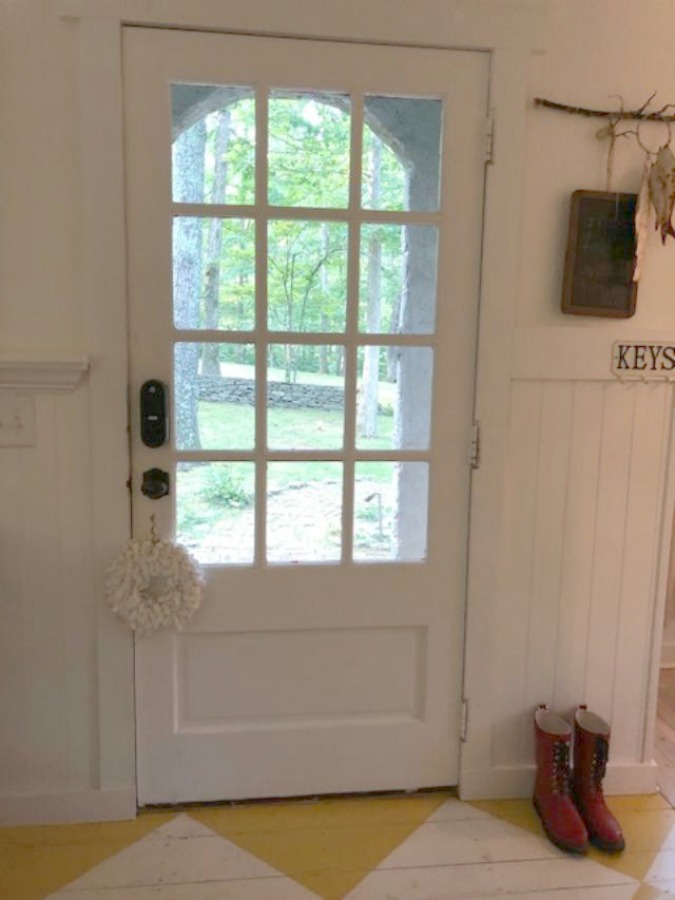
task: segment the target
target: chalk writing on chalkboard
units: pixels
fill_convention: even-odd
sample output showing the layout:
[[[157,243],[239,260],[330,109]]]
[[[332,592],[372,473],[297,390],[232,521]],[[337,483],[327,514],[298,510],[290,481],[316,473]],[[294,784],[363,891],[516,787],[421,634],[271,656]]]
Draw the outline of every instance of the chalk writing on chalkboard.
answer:
[[[569,227],[563,287],[562,311],[570,314],[615,317],[631,317],[635,311],[637,284],[633,280],[636,241],[634,224],[636,200],[636,194],[595,192],[579,190],[574,192],[571,199]]]

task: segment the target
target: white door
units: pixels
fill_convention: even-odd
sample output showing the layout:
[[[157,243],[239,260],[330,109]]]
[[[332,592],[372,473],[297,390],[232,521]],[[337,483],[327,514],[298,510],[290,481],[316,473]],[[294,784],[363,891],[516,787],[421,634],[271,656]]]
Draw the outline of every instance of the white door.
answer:
[[[162,632],[137,642],[138,779],[140,804],[416,788],[457,783],[458,768],[471,433],[483,182],[483,140],[488,88],[488,58],[485,54],[127,28],[124,42],[134,533],[147,536],[154,513],[161,536],[175,535],[205,567],[206,587],[202,608],[182,633]],[[169,386],[170,438],[159,448],[144,445],[139,430],[139,389],[150,378]],[[154,467],[169,473],[170,495],[153,501],[139,491],[144,473]]]

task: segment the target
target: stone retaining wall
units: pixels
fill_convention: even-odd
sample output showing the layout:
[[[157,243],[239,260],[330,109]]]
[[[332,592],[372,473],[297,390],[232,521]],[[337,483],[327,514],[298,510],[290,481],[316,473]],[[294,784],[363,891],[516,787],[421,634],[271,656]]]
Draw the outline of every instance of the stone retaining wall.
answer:
[[[297,384],[281,382],[269,382],[268,387],[268,403],[269,407],[331,409],[342,409],[344,404],[344,390],[337,386],[314,384]],[[212,376],[199,376],[199,399],[220,402],[228,402],[254,406],[254,381],[250,379]]]

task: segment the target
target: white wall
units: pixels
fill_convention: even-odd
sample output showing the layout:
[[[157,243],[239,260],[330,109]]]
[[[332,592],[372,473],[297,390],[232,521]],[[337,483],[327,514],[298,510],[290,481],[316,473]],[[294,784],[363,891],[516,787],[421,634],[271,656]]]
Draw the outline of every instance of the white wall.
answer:
[[[675,3],[655,0],[638,4],[614,0],[551,0],[547,52],[531,58],[522,235],[504,483],[503,532],[484,668],[468,680],[467,693],[481,723],[490,722],[490,735],[471,733],[466,755],[464,796],[519,795],[528,793],[532,772],[531,710],[543,702],[566,714],[583,701],[613,724],[611,789],[628,791],[649,788],[652,741],[655,636],[666,590],[660,532],[672,524],[672,496],[665,517],[673,388],[665,385],[621,385],[610,376],[611,347],[618,338],[675,337],[675,242],[663,248],[656,234],[651,235],[635,316],[625,321],[562,315],[560,304],[570,196],[574,189],[605,190],[608,143],[595,137],[604,122],[541,109],[532,102],[537,97],[597,109],[616,109],[620,93],[626,108],[636,109],[656,90],[659,106],[675,100],[675,72],[668,33],[675,23]],[[631,137],[617,144],[612,189],[637,192],[645,157]],[[668,138],[665,126],[645,125],[640,135],[656,148]]]
[[[467,792],[525,793],[531,773],[530,714],[534,702],[549,702],[562,709],[584,700],[613,721],[616,735],[612,759],[629,773],[622,785],[636,788],[647,753],[653,622],[659,602],[657,569],[662,496],[666,486],[671,387],[617,385],[608,377],[610,345],[617,337],[675,335],[675,242],[664,248],[652,239],[635,317],[624,323],[561,316],[559,305],[569,193],[576,188],[604,189],[605,146],[594,139],[597,122],[528,108],[523,220],[504,222],[504,229],[522,228],[510,421],[504,466],[503,542],[497,560],[499,590],[486,600],[479,621],[491,623],[482,638],[483,655],[473,659],[467,688],[471,707],[466,753]],[[71,394],[38,397],[38,438],[35,448],[0,450],[0,769],[0,816],[29,817],[20,803],[30,797],[81,797],[81,815],[97,814],[88,799],[101,789],[96,634],[115,627],[100,604],[91,528],[95,473],[91,473],[89,387],[86,381]],[[32,354],[81,355],[90,352],[79,266],[81,237],[76,23],[58,19],[47,0],[3,0],[0,9],[0,355]],[[547,54],[532,57],[530,94],[587,106],[611,106],[611,94],[622,93],[627,106],[637,106],[657,89],[659,102],[675,101],[672,37],[675,3],[669,0],[552,0]],[[637,190],[642,157],[629,140],[618,147],[614,188]],[[114,788],[133,788],[133,772],[125,761]],[[530,364],[530,352],[545,341],[554,349]],[[559,365],[563,355],[574,353],[572,368]],[[500,132],[510,124],[497,119],[497,164]]]

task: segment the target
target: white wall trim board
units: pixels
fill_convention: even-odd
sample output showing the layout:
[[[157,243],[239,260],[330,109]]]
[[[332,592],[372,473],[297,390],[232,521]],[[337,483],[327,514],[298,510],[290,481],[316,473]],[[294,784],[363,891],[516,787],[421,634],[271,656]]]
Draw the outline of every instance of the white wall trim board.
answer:
[[[94,790],[41,794],[0,795],[0,825],[20,825],[63,824],[81,822],[97,822],[131,820],[137,816],[135,787],[100,791]]]
[[[80,150],[82,162],[82,206],[83,234],[81,266],[81,290],[85,299],[87,340],[94,363],[90,377],[90,420],[93,566],[97,627],[99,785],[103,789],[112,789],[135,782],[135,744],[133,646],[131,633],[121,626],[103,602],[105,571],[130,536],[130,500],[127,484],[130,468],[128,440],[126,274],[121,54],[121,27],[112,21],[89,19],[78,22],[78,98]]]
[[[313,0],[286,0],[282,3],[271,3],[267,0],[250,0],[246,4],[235,0],[193,0],[188,4],[180,0],[165,0],[161,3],[144,0],[55,0],[52,6],[57,15],[67,18],[103,18],[126,24],[326,39],[404,44],[422,46],[482,49],[505,46],[539,51],[544,46],[548,7],[546,0],[502,0],[498,4],[488,0],[392,0],[343,0],[338,4],[318,4]]]
[[[68,392],[74,390],[84,378],[89,370],[89,360],[85,357],[66,359],[59,359],[47,357],[13,357],[1,356],[0,361],[0,388],[7,388],[15,390],[27,390],[39,392]]]
[[[499,147],[495,165],[487,166],[482,275],[475,404],[475,420],[481,423],[481,467],[473,473],[469,542],[464,685],[464,695],[471,698],[468,741],[461,746],[460,785],[462,791],[466,774],[473,770],[490,771],[494,717],[491,667],[495,643],[494,613],[501,594],[498,563],[502,539],[502,510],[504,502],[510,415],[512,342],[515,323],[520,235],[518,228],[504,229],[505,216],[520,222],[524,172],[525,97],[528,89],[529,54],[498,49],[493,55],[490,106],[496,109]],[[499,129],[499,121],[509,122],[509,128]]]
[[[611,371],[614,342],[637,341],[648,344],[651,339],[656,343],[675,342],[675,334],[662,333],[654,334],[619,321],[609,324],[605,321],[599,326],[595,323],[589,327],[574,325],[554,327],[515,327],[511,372],[513,380],[618,381]]]
[[[532,796],[535,776],[535,766],[497,767],[488,769],[465,771],[459,793],[462,800],[467,801],[475,800],[528,798]],[[639,764],[617,765],[609,764],[603,785],[606,796],[612,796],[642,794],[652,794],[658,791],[658,766],[653,762]]]

